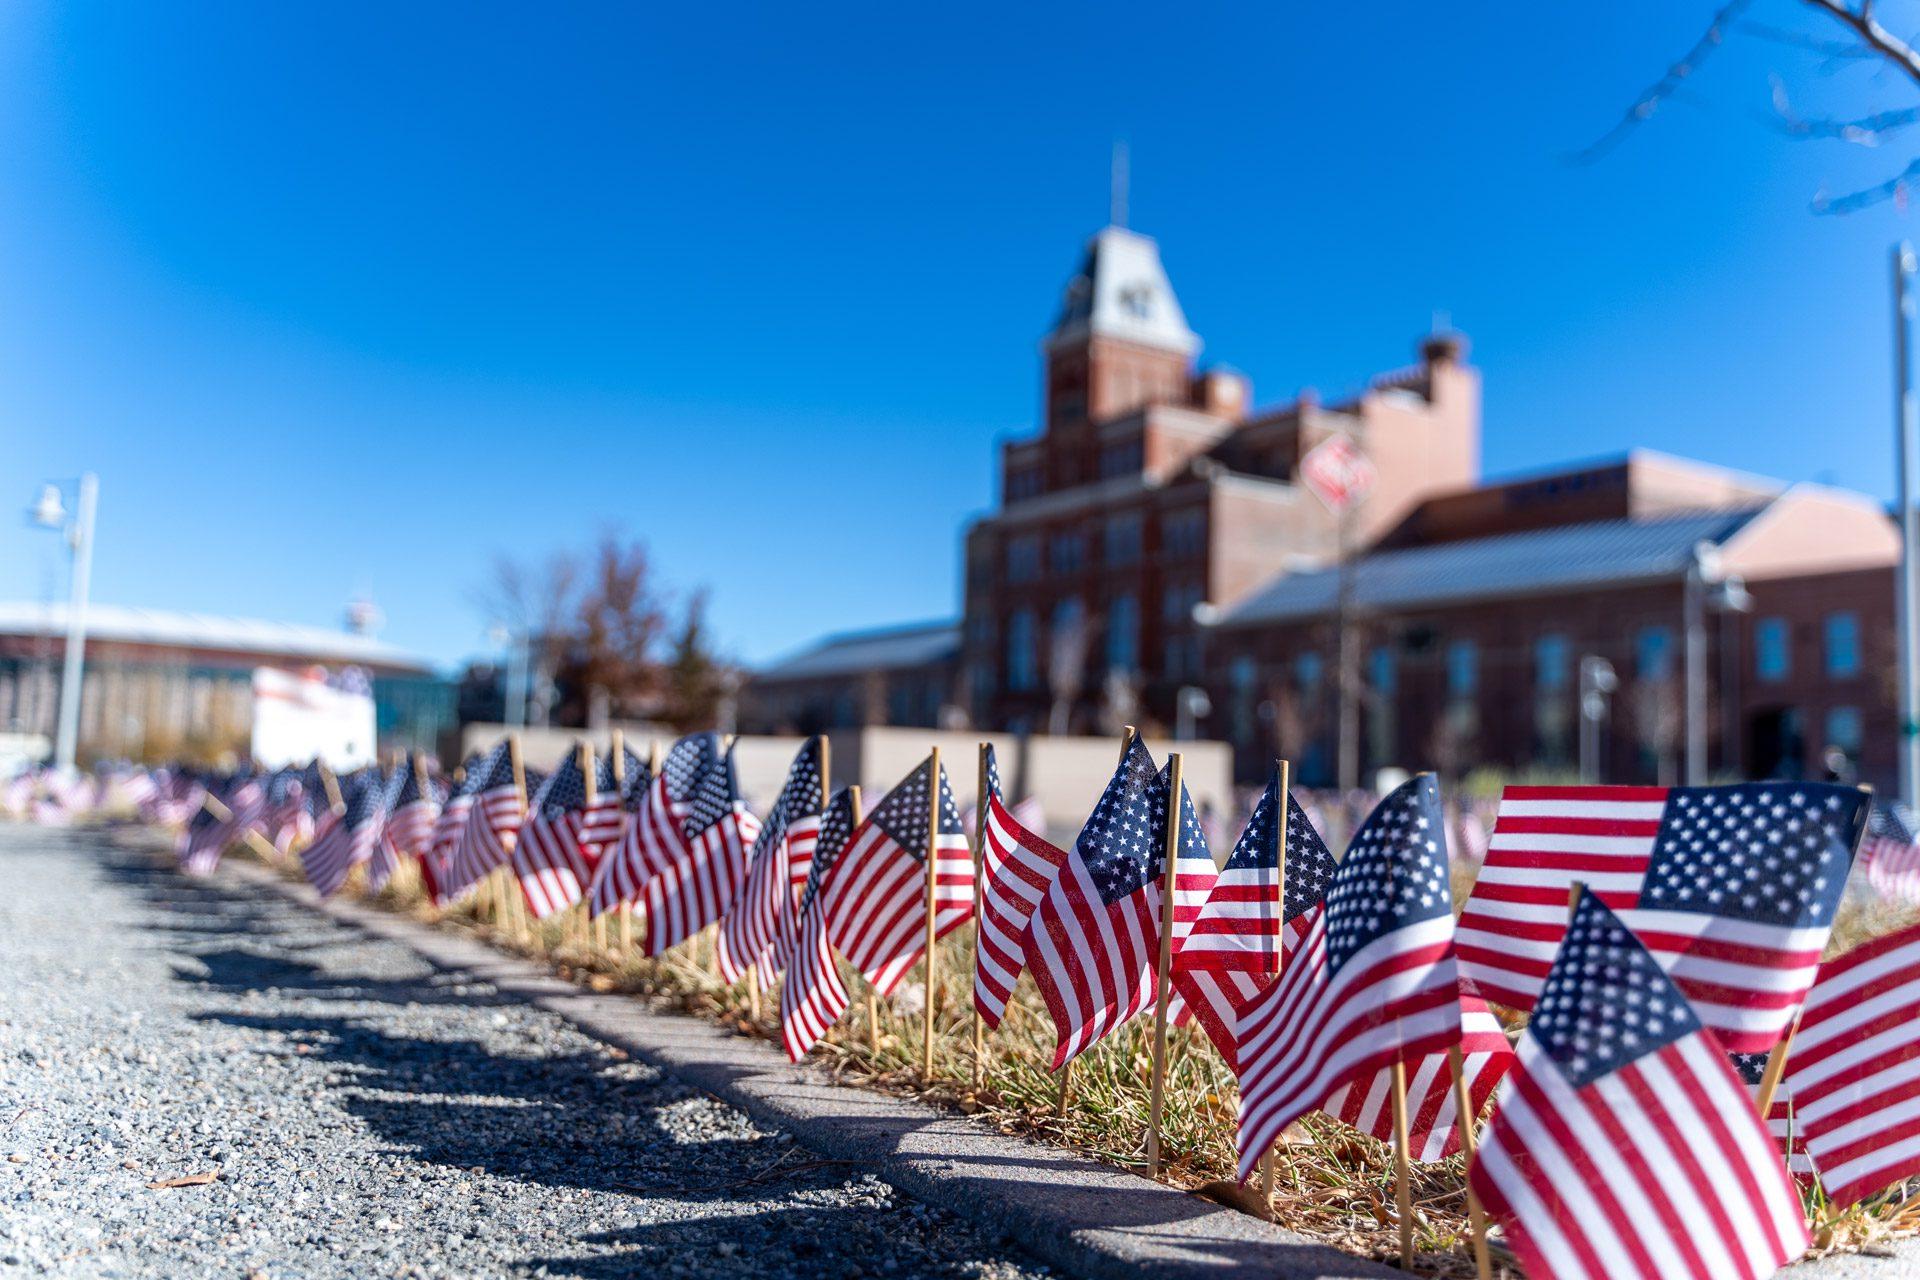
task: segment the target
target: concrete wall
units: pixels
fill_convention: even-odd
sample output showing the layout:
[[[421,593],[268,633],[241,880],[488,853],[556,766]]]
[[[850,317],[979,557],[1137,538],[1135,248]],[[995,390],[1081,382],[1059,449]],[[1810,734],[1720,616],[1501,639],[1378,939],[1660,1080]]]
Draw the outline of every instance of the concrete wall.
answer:
[[[1074,833],[1090,811],[1117,764],[1118,738],[1037,736],[1024,739],[1005,734],[874,727],[829,736],[829,772],[834,787],[857,783],[871,804],[914,769],[936,745],[957,803],[963,810],[977,801],[979,743],[993,742],[1004,787],[1012,797],[1038,796],[1053,834]],[[1233,803],[1231,748],[1222,741],[1173,742],[1148,738],[1148,747],[1161,762],[1176,745],[1183,756],[1183,777],[1196,805],[1217,809],[1231,830],[1244,818]],[[753,809],[764,816],[783,782],[792,759],[805,740],[799,737],[746,735],[735,739],[736,763],[741,787]],[[568,729],[522,729],[523,757],[532,768],[549,769],[578,741],[582,731]],[[463,754],[492,745],[506,730],[504,725],[473,724],[462,730]],[[625,726],[631,748],[644,756],[652,737],[667,745],[672,731],[653,732],[648,726]],[[607,750],[604,733],[593,736],[597,750]]]

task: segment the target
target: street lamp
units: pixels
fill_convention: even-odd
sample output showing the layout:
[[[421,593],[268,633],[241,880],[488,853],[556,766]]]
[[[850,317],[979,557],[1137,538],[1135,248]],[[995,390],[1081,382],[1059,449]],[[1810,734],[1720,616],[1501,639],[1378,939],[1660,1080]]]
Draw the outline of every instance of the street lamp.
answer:
[[[1685,578],[1683,602],[1684,652],[1685,779],[1688,785],[1704,785],[1707,779],[1708,731],[1706,709],[1706,660],[1705,613],[1709,608],[1718,613],[1743,613],[1752,610],[1752,599],[1740,577],[1723,572],[1718,549],[1704,540],[1696,544]]]
[[[1596,655],[1582,656],[1579,666],[1580,726],[1579,752],[1581,780],[1591,785],[1599,781],[1599,728],[1608,715],[1610,695],[1618,688],[1618,678],[1614,668],[1607,660]]]
[[[1212,712],[1212,704],[1207,692],[1203,687],[1189,685],[1181,687],[1176,696],[1176,722],[1175,739],[1184,741],[1195,738],[1198,730],[1198,722]]]
[[[503,714],[508,726],[516,729],[525,727],[527,715],[528,687],[527,671],[528,645],[524,637],[516,633],[503,624],[496,624],[488,630],[489,640],[506,649],[506,666],[503,690]]]
[[[62,773],[72,773],[75,765],[97,495],[97,477],[91,472],[79,477],[74,514],[70,520],[60,485],[45,483],[35,504],[28,510],[29,519],[38,526],[62,532],[71,556],[71,587],[56,734],[55,767]]]

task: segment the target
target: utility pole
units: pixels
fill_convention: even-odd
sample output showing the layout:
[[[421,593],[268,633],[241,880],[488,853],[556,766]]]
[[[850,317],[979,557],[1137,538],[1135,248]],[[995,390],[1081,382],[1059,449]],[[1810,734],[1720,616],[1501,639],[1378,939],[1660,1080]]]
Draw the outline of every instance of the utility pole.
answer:
[[[1337,772],[1338,782],[1343,795],[1349,795],[1359,786],[1359,638],[1356,634],[1352,596],[1351,536],[1352,506],[1348,505],[1338,515],[1338,571],[1336,597]]]
[[[1896,244],[1892,256],[1894,294],[1896,423],[1896,500],[1899,512],[1902,548],[1897,578],[1899,757],[1898,781],[1901,801],[1912,807],[1920,797],[1920,688],[1916,688],[1916,661],[1920,659],[1920,619],[1916,615],[1915,549],[1920,543],[1920,521],[1910,493],[1910,475],[1915,449],[1916,406],[1911,376],[1911,329],[1914,313],[1912,286],[1916,265],[1914,251],[1907,242]]]

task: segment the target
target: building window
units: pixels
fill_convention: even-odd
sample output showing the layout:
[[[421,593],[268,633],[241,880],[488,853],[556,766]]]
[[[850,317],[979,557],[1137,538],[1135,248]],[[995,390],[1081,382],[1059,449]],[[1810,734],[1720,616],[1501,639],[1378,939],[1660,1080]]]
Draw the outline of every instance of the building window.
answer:
[[[1059,679],[1069,680],[1084,668],[1086,654],[1084,609],[1079,598],[1070,597],[1057,602],[1051,615],[1049,645],[1049,682]]]
[[[1308,651],[1297,656],[1294,663],[1296,684],[1303,697],[1310,700],[1318,695],[1324,671],[1324,663],[1318,652]]]
[[[1166,556],[1183,558],[1197,556],[1204,552],[1206,544],[1206,512],[1204,508],[1191,508],[1168,515],[1162,522],[1162,550]]]
[[[1471,700],[1477,694],[1478,676],[1478,652],[1474,642],[1467,640],[1458,640],[1448,646],[1446,659],[1448,696],[1452,701],[1461,702]]]
[[[1397,690],[1397,667],[1394,653],[1390,647],[1383,645],[1373,649],[1369,655],[1369,682],[1374,692],[1384,699],[1393,697]]]
[[[1551,633],[1537,638],[1534,650],[1535,688],[1537,693],[1550,694],[1563,692],[1568,686],[1570,678],[1570,644],[1565,634]]]
[[[1858,616],[1851,612],[1837,612],[1827,615],[1824,626],[1826,674],[1833,679],[1846,679],[1859,675],[1861,664]]]
[[[1027,468],[1009,473],[1006,483],[1006,501],[1015,502],[1039,496],[1043,490],[1043,473],[1037,468]]]
[[[1140,473],[1143,463],[1142,443],[1137,439],[1105,445],[1101,452],[1100,467],[1101,477],[1106,480]]]
[[[1037,580],[1041,573],[1040,548],[1039,540],[1036,535],[1027,534],[1014,537],[1007,545],[1007,578],[1010,583],[1025,583]]]
[[[1035,631],[1034,619],[1030,610],[1020,609],[1009,617],[1007,629],[1007,682],[1010,689],[1016,691],[1028,691],[1036,686]]]
[[[1085,567],[1086,553],[1086,541],[1080,533],[1059,533],[1052,538],[1050,553],[1051,566],[1054,574],[1071,574],[1079,572]]]
[[[1203,590],[1198,583],[1170,583],[1163,592],[1163,616],[1169,623],[1184,624],[1192,621],[1195,608],[1203,601]]]
[[[1255,660],[1245,654],[1234,658],[1228,671],[1231,690],[1231,735],[1235,744],[1242,747],[1249,746],[1254,739],[1258,672]]]
[[[1755,658],[1755,672],[1757,679],[1767,682],[1780,682],[1791,674],[1790,626],[1785,619],[1776,616],[1757,620],[1754,630]]]
[[[1142,522],[1139,513],[1126,513],[1109,517],[1105,523],[1103,537],[1103,557],[1108,566],[1121,566],[1135,564],[1140,558],[1142,546]]]
[[[1125,673],[1130,673],[1137,669],[1139,644],[1139,612],[1136,598],[1128,592],[1115,597],[1108,606],[1107,658],[1109,668]]]
[[[1673,639],[1671,630],[1663,626],[1648,626],[1641,629],[1636,636],[1635,647],[1636,673],[1640,679],[1650,681],[1665,681],[1672,677],[1673,653]]]
[[[1844,753],[1850,761],[1858,763],[1863,741],[1862,715],[1858,707],[1844,705],[1831,708],[1826,714],[1826,745],[1837,748]]]

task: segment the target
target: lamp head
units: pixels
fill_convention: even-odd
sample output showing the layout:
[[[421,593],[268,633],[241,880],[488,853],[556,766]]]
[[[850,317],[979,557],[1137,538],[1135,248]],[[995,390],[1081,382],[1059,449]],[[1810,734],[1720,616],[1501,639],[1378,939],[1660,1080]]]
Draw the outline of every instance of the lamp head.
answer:
[[[43,485],[38,499],[28,513],[33,522],[43,527],[58,529],[64,525],[67,515],[58,485],[49,483]]]

